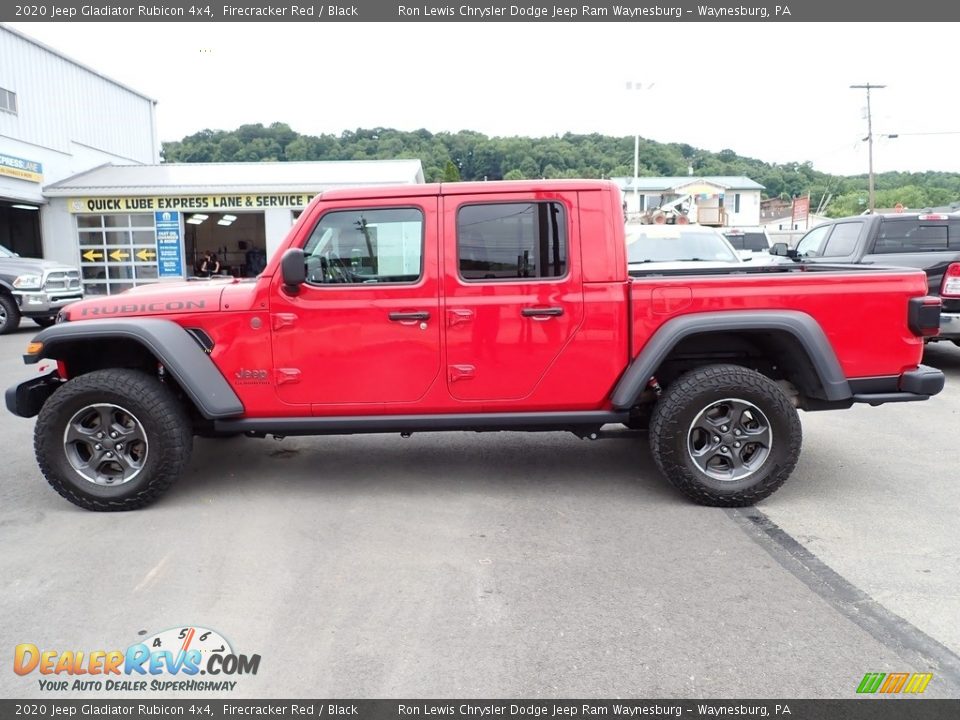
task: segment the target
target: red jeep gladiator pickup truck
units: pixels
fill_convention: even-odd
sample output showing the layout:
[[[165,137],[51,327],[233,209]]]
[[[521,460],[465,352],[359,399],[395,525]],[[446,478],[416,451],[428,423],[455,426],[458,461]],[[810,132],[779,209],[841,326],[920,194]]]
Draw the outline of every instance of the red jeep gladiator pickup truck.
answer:
[[[83,508],[109,511],[142,507],[162,494],[186,467],[195,435],[305,435],[462,430],[570,431],[593,440],[605,424],[646,425],[655,462],[669,481],[696,502],[719,506],[749,505],[773,493],[788,478],[798,458],[802,431],[797,412],[925,399],[943,389],[943,373],[920,364],[925,338],[938,332],[940,299],[929,297],[923,271],[822,265],[778,265],[649,271],[627,265],[620,192],[602,180],[439,184],[326,191],[310,204],[259,278],[162,284],[72,304],[29,344],[26,363],[43,362],[44,374],[7,390],[6,405],[20,417],[36,417],[35,450],[41,471],[58,493]]]

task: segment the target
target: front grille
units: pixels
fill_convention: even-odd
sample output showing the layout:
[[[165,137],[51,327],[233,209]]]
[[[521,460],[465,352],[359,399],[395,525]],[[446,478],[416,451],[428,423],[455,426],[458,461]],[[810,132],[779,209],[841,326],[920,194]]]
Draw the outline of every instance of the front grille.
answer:
[[[81,282],[79,270],[64,270],[62,271],[52,271],[48,273],[42,289],[48,292],[77,291],[81,290]]]

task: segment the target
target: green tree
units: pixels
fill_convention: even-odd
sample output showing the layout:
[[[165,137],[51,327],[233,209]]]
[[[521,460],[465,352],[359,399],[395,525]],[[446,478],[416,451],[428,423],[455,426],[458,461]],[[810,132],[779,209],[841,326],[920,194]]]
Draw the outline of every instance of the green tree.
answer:
[[[457,167],[452,160],[448,159],[444,167],[441,182],[459,182],[461,179],[460,173]]]

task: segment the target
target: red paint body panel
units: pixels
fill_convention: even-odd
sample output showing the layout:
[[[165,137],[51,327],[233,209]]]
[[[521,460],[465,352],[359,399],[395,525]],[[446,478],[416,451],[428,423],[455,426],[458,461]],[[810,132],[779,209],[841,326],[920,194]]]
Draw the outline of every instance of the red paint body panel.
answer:
[[[926,295],[926,280],[923,272],[905,271],[901,273],[842,272],[834,273],[786,273],[665,278],[635,279],[632,284],[633,324],[632,328],[634,355],[638,354],[650,336],[668,320],[682,314],[731,310],[797,310],[811,315],[824,330],[847,378],[897,375],[918,365],[923,354],[923,340],[912,333],[907,326],[908,298]],[[678,302],[681,293],[688,301]]]
[[[163,283],[108,298],[91,298],[69,307],[69,318],[165,314],[186,328],[203,328],[215,342],[211,356],[242,400],[246,417],[600,410],[609,409],[611,392],[631,361],[665,322],[680,315],[716,311],[770,309],[806,312],[823,328],[847,377],[893,376],[919,365],[924,343],[907,328],[908,298],[926,295],[926,276],[921,272],[832,271],[628,278],[620,192],[613,183],[598,181],[545,181],[535,182],[422,185],[326,191],[310,204],[257,281]],[[285,249],[303,247],[322,214],[338,208],[415,207],[422,209],[425,222],[422,278],[413,284],[304,285],[293,295],[283,288],[279,262]],[[486,282],[459,278],[455,212],[465,203],[548,200],[564,205],[569,239],[567,274],[563,277]],[[390,321],[390,312],[429,312],[424,322]],[[523,309],[560,307],[562,314],[546,317],[524,317]]]

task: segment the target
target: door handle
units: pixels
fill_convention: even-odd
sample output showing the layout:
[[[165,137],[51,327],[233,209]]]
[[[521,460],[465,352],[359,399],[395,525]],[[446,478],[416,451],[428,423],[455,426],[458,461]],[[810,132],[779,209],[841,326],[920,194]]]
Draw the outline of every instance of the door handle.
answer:
[[[564,311],[562,307],[548,307],[544,308],[523,308],[520,314],[524,317],[543,318],[563,315]]]
[[[471,309],[459,308],[448,310],[448,326],[453,327],[457,325],[470,322],[473,320],[474,314]]]
[[[427,311],[417,311],[413,312],[390,312],[388,317],[391,321],[398,322],[407,322],[424,321],[429,320],[431,314]]]

